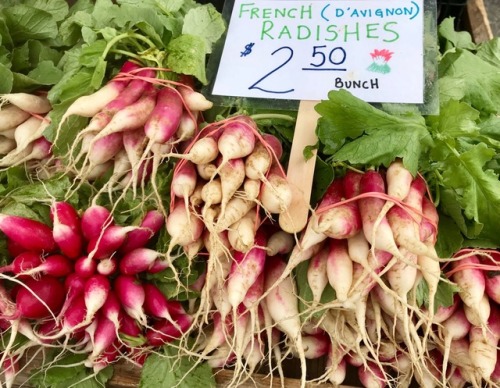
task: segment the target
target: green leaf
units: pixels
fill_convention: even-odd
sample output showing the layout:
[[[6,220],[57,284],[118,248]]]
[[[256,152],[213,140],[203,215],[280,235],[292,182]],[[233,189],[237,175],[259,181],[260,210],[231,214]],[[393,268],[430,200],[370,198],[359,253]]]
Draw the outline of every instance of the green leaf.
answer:
[[[438,256],[444,258],[448,257],[452,257],[455,253],[461,249],[464,239],[459,227],[453,220],[453,219],[445,215],[440,214],[439,219],[438,231],[439,230],[437,241],[435,247]]]
[[[177,73],[181,74],[194,75],[202,84],[207,84],[205,69],[205,60],[206,54],[205,47],[205,43],[203,39],[197,36],[191,35],[181,35],[181,36],[173,40],[168,44],[167,49],[168,54],[167,59],[167,67]]]
[[[80,59],[80,65],[87,67],[94,67],[98,65],[99,61],[101,61],[103,53],[107,46],[107,41],[101,39],[94,42],[83,47],[81,52]]]
[[[10,93],[12,90],[14,79],[14,77],[12,71],[6,66],[4,64],[0,63],[0,78],[3,82],[0,82],[0,94]]]
[[[334,172],[332,166],[325,162],[321,158],[317,158],[316,160],[311,197],[310,204],[314,207],[317,202],[321,199],[334,178]]]
[[[440,280],[438,284],[436,294],[434,300],[434,312],[436,312],[439,307],[449,307],[454,304],[454,300],[455,294],[459,291],[458,287],[446,281]],[[416,293],[416,301],[418,306],[425,306],[425,308],[429,308],[429,290],[427,282],[422,278],[417,286]]]
[[[7,48],[12,49],[14,44],[12,40],[12,38],[9,31],[5,17],[4,18],[0,12],[0,44]]]
[[[199,7],[189,10],[185,16],[182,30],[182,34],[186,34],[198,36],[205,40],[206,45],[205,52],[207,53],[211,53],[213,44],[218,41],[224,32],[226,27],[223,19],[220,13],[216,9],[213,4],[206,4]]]
[[[177,351],[172,347],[165,346],[162,353],[156,352],[149,355],[142,369],[139,385],[140,388],[160,387],[199,388],[215,387],[216,383],[210,367],[207,363],[200,363],[195,366],[194,361],[187,357],[177,355]]]
[[[440,140],[453,140],[459,137],[466,136],[466,137],[479,135],[479,128],[476,123],[481,113],[466,103],[454,100],[450,100],[441,105],[439,116],[429,116],[426,121],[434,133],[433,135]]]
[[[447,47],[448,49],[452,47],[463,48],[465,49],[474,50],[476,46],[472,41],[472,37],[470,33],[466,31],[456,31],[454,27],[454,18],[448,18],[443,20],[438,29],[439,35],[446,40],[451,46],[451,47]]]
[[[500,67],[500,39],[497,37],[493,38],[493,39],[480,43],[477,49],[476,55],[480,58],[486,61],[495,66]]]
[[[94,73],[92,77],[91,84],[92,88],[96,89],[100,88],[103,82],[106,70],[107,63],[104,59],[100,58],[99,59],[95,68]]]
[[[61,21],[68,15],[69,9],[68,2],[64,0],[24,0],[23,3],[24,5],[32,7],[43,10],[51,14],[55,21]]]
[[[55,84],[62,78],[63,74],[62,70],[58,69],[51,61],[41,61],[36,68],[28,73],[28,77],[36,81],[41,85],[51,85]]]
[[[28,76],[21,73],[13,73],[13,81],[12,92],[32,92],[39,88],[42,85],[38,81]]]
[[[54,65],[58,64],[58,63],[62,56],[62,53],[37,40],[28,40],[29,50],[29,61],[31,66],[35,67],[41,62],[46,61],[50,61],[54,63]]]
[[[29,51],[29,43],[27,42],[21,46],[15,47],[12,51],[12,63],[11,70],[14,72],[22,72],[22,71],[30,68]]]
[[[3,9],[6,23],[9,30],[10,35],[14,43],[20,43],[29,39],[36,39],[41,40],[45,39],[56,38],[58,31],[56,21],[52,15],[48,12],[25,5],[17,5]]]
[[[89,13],[82,11],[77,11],[61,23],[59,31],[62,42],[66,45],[71,46],[75,45],[82,36],[82,27],[93,27],[94,22],[91,15]]]
[[[500,235],[498,232],[497,222],[500,211],[500,182],[497,175],[489,170],[484,171],[483,166],[495,155],[495,151],[487,147],[484,143],[480,143],[471,147],[470,149],[460,154],[450,156],[443,164],[443,180],[445,185],[454,190],[458,200],[464,211],[465,216],[476,223],[483,226],[480,235],[475,237],[489,239],[493,242],[500,244]]]

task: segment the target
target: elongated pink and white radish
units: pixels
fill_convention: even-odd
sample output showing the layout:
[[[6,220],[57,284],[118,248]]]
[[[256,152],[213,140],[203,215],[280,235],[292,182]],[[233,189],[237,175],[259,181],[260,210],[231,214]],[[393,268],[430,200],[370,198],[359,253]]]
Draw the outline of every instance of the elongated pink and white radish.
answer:
[[[250,179],[259,180],[264,180],[266,175],[269,170],[271,166],[273,161],[272,157],[270,153],[263,143],[257,142],[251,154],[245,158],[245,172],[246,176]]]
[[[140,247],[144,247],[163,227],[165,222],[165,218],[163,214],[157,210],[149,210],[139,224],[140,228],[130,231],[127,235],[126,241],[120,248],[120,252],[124,253]]]
[[[117,337],[117,333],[115,323],[102,314],[102,312],[96,316],[97,323],[95,331],[93,337],[92,346],[92,350],[88,357],[88,359],[92,361],[94,360],[103,353],[105,349],[112,345]]]
[[[99,274],[96,274],[87,279],[84,286],[84,298],[86,309],[85,320],[83,321],[87,324],[91,322],[95,315],[101,308],[105,303],[111,289],[111,285],[107,277]]]
[[[157,95],[156,104],[144,126],[145,135],[153,142],[158,143],[164,143],[168,141],[173,137],[179,126],[183,110],[182,100],[178,91],[172,87],[166,86],[159,90]]]
[[[212,101],[207,100],[203,94],[196,91],[190,88],[181,86],[178,90],[184,101],[189,110],[194,111],[204,111],[210,109],[213,105]]]
[[[180,302],[168,300],[164,294],[154,285],[146,282],[143,286],[145,295],[144,310],[149,316],[165,319],[180,330],[180,328],[175,320],[175,318],[181,315],[186,315],[186,312]]]
[[[38,114],[45,114],[49,112],[52,108],[51,104],[47,97],[26,93],[11,93],[9,94],[4,94],[0,96],[0,105],[6,102],[16,106],[24,111],[31,113]]]
[[[496,303],[500,305],[500,274],[490,271],[485,273],[485,291],[489,298]]]
[[[198,112],[196,111],[189,112],[184,110],[181,115],[178,128],[174,136],[179,142],[185,141],[191,139],[196,135],[198,127],[197,122],[198,116]]]
[[[353,264],[351,259],[349,256],[345,240],[329,239],[328,246],[328,251],[326,267],[328,281],[336,293],[336,299],[340,302],[345,302],[348,298],[348,294],[351,288],[353,276]]]
[[[26,251],[19,254],[13,259],[11,263],[0,268],[0,273],[11,272],[17,275],[21,274],[26,271],[28,271],[36,267],[42,263],[42,256],[40,253],[31,251]]]
[[[383,217],[377,226],[375,223],[386,201],[376,197],[377,193],[385,193],[385,185],[381,174],[373,170],[364,173],[359,182],[360,193],[374,193],[374,197],[360,198],[358,202],[362,223],[363,231],[367,240],[374,248],[386,251],[396,256],[401,256],[393,236],[392,230],[388,222],[386,217]]]
[[[243,160],[239,158],[234,158],[229,160],[218,168],[218,173],[220,178],[222,199],[221,200],[221,210],[220,215],[223,216],[225,212],[226,207],[229,201],[234,195],[235,193],[243,183],[245,179],[245,165]]]
[[[0,131],[2,134],[6,131],[10,130],[17,127],[26,121],[31,116],[30,113],[25,111],[18,107],[14,105],[7,105],[1,107],[0,112]]]
[[[445,378],[448,364],[451,342],[454,340],[459,340],[466,337],[469,333],[471,326],[465,315],[463,308],[458,308],[451,316],[442,323],[438,330],[444,342],[443,349],[444,347],[443,356],[443,375]]]
[[[166,223],[167,231],[171,237],[170,248],[170,252],[174,245],[187,245],[199,239],[203,231],[203,222],[186,206],[184,202],[177,202],[167,218]]]
[[[287,179],[276,172],[271,171],[267,177],[267,179],[262,185],[259,198],[264,209],[270,213],[281,214],[287,211],[291,204],[293,196],[291,187]]]
[[[73,272],[73,262],[64,255],[56,254],[52,254],[43,259],[39,265],[35,267],[22,272],[20,275],[31,276],[35,277],[38,274],[43,274],[52,276],[57,277],[63,277],[68,275]]]
[[[255,282],[264,269],[266,257],[266,252],[265,248],[267,239],[262,231],[257,231],[255,238],[255,246],[246,253],[239,252],[235,252],[234,257],[234,261],[227,282],[228,295],[229,301],[234,309],[244,300],[246,294],[250,288]]]
[[[189,160],[190,161],[197,165],[206,165],[214,161],[219,155],[219,151],[218,146],[217,139],[211,136],[206,136],[201,138],[200,138],[193,143],[187,153],[180,155],[176,155],[177,157]],[[208,177],[200,174],[201,177],[207,180],[211,178],[212,175]]]
[[[491,375],[495,369],[497,362],[497,354],[498,338],[494,334],[487,331],[486,332],[480,327],[474,327],[470,330],[469,337],[470,342],[469,353],[470,360],[481,376],[486,381],[490,380]]]
[[[298,307],[298,301],[296,295],[295,285],[291,277],[287,276],[281,282],[280,280],[288,267],[279,256],[267,258],[266,263],[265,289],[271,290],[265,298],[269,313],[278,328],[287,335],[287,336],[296,346],[301,363],[301,382],[305,385],[305,375],[307,370],[305,360],[305,356],[303,350],[300,317]]]
[[[452,274],[452,278],[459,287],[460,287],[459,294],[463,302],[468,306],[474,309],[480,304],[485,292],[485,278],[482,270],[474,268],[464,268]],[[468,256],[452,263],[453,268],[456,268],[460,265],[478,265],[480,262],[477,256]]]
[[[358,369],[358,377],[363,386],[369,388],[382,388],[387,385],[387,381],[386,372],[377,364],[373,362],[369,361],[365,367],[363,366]]]
[[[117,296],[121,303],[123,308],[127,314],[138,321],[143,326],[147,326],[147,317],[144,311],[143,307],[145,299],[145,292],[142,284],[136,277],[125,275],[119,275],[114,281],[113,285]]]
[[[177,167],[173,176],[171,186],[171,193],[178,197],[183,199],[185,208],[188,209],[189,207],[189,198],[193,193],[196,187],[197,183],[197,176],[195,167],[193,163],[187,161],[181,163],[178,168]]]
[[[175,326],[171,323],[165,319],[160,320],[153,324],[153,326],[147,330],[145,335],[147,339],[148,344],[155,346],[160,346],[170,342],[181,337],[189,328],[192,324],[192,316],[185,314],[187,315],[180,315],[176,317],[176,321],[177,325]]]
[[[293,235],[281,230],[279,230],[274,233],[270,235],[267,244],[267,256],[274,256],[278,254],[285,254],[291,253],[294,247],[295,241]]]
[[[257,213],[255,209],[251,209],[247,214],[238,221],[230,226],[228,232],[228,238],[231,245],[235,250],[239,252],[246,253],[254,247],[255,241],[255,226],[257,218]]]
[[[241,120],[235,119],[224,125],[223,130],[218,139],[218,149],[223,158],[220,166],[223,166],[228,160],[232,159],[243,158],[251,154],[255,146],[256,141],[255,136],[250,126]]]
[[[238,221],[244,216],[253,208],[256,206],[255,202],[244,199],[243,198],[233,197],[228,202],[227,206],[226,206],[224,215],[218,217],[215,226],[215,231],[220,232],[226,230],[233,224]]]
[[[123,255],[119,262],[119,269],[122,274],[127,275],[135,275],[148,270],[161,255],[159,252],[152,249],[146,248],[136,248]]]
[[[10,239],[23,248],[28,251],[43,252],[48,253],[54,251],[56,248],[56,244],[53,237],[51,228],[48,226],[38,221],[18,216],[4,214],[0,214],[0,230]]]

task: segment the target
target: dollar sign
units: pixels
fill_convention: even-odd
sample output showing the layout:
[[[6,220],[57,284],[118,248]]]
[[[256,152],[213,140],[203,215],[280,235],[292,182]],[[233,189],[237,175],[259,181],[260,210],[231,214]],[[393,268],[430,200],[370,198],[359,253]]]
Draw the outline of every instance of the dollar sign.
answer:
[[[254,45],[254,43],[252,42],[245,45],[245,50],[241,52],[241,55],[239,56],[243,57],[248,55],[252,52],[252,48]]]

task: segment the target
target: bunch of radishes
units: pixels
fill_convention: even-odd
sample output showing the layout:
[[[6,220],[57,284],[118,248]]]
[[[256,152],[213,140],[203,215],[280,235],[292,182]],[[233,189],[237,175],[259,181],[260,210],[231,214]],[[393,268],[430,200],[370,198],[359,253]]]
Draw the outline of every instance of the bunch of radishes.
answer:
[[[51,144],[43,135],[44,130],[49,124],[48,113],[51,109],[50,101],[44,96],[25,93],[13,93],[11,94],[5,94],[0,96],[0,153],[0,167],[10,167],[34,160],[39,161],[46,159],[51,155]]]
[[[71,170],[77,177],[92,180],[112,171],[107,183],[110,190],[117,189],[137,188],[147,176],[155,175],[159,164],[171,151],[175,144],[191,138],[197,132],[199,112],[210,108],[212,103],[186,83],[166,81],[158,78],[156,68],[143,68],[130,61],[124,64],[118,75],[99,90],[93,94],[78,98],[68,109],[60,121],[54,142],[57,142],[62,126],[71,115],[75,115],[91,118],[89,123],[78,135],[70,150],[67,169]]]
[[[51,207],[52,227],[31,219],[7,215],[0,215],[0,230],[7,236],[12,262],[1,269],[0,301],[4,346],[0,362],[5,368],[5,378],[10,386],[15,376],[16,367],[6,368],[10,365],[16,365],[26,349],[33,346],[59,347],[61,352],[70,351],[85,352],[88,356],[84,364],[97,372],[119,357],[135,359],[138,354],[146,353],[152,348],[182,337],[193,321],[180,302],[167,299],[154,284],[144,280],[143,274],[161,271],[168,266],[162,254],[147,246],[164,225],[164,216],[154,209],[145,213],[139,225],[123,226],[115,223],[109,210],[99,205],[91,205],[80,214],[67,202],[54,202]],[[29,341],[17,347],[16,340],[18,332]]]

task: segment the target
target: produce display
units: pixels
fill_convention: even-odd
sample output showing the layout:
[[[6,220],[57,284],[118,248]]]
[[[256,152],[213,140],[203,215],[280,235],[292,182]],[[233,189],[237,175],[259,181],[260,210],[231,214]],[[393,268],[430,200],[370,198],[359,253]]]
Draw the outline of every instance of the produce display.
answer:
[[[297,112],[213,105],[201,88],[207,84],[206,59],[225,32],[225,21],[213,5],[184,1],[79,0],[70,6],[63,0],[2,1],[0,16],[0,358],[4,386],[20,384],[41,387],[101,387],[110,382],[117,363],[142,370],[138,386],[190,387],[215,386],[215,374],[220,367],[233,370],[228,386],[237,386],[265,373],[284,384],[284,362],[293,357],[300,366],[300,382],[342,384],[354,377],[357,385],[368,387],[419,385],[425,387],[500,386],[499,340],[500,336],[500,162],[500,47],[498,39],[475,45],[468,33],[455,31],[452,18],[444,20],[439,28],[439,115],[422,115],[419,110],[393,105],[372,106],[344,90],[334,90],[316,106],[318,143],[304,149],[304,158],[317,157],[308,223],[296,236],[280,229],[278,219],[291,206],[293,189],[285,176]],[[324,360],[325,370],[313,376],[310,372],[310,361]]]

